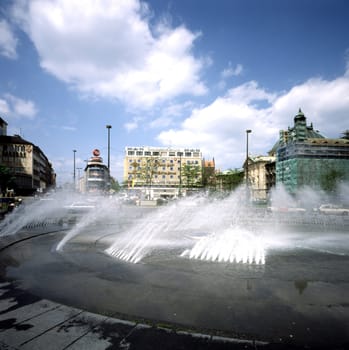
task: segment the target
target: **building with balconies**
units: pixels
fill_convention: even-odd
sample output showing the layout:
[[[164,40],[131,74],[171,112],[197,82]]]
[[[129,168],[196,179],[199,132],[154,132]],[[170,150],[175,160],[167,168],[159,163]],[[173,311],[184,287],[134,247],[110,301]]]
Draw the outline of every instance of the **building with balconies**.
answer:
[[[179,148],[147,147],[126,147],[124,161],[124,182],[129,189],[142,189],[144,194],[149,198],[172,197],[184,195],[190,190],[196,189],[202,186],[202,154],[199,149]]]

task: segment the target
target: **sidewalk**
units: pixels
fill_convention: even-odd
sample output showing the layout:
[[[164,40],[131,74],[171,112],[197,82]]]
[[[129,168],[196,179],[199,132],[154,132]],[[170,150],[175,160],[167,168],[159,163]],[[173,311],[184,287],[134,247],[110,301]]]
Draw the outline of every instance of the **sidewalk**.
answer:
[[[263,349],[268,345],[263,343],[178,331],[148,325],[95,314],[39,298],[16,287],[15,282],[1,282],[0,287],[0,349],[31,349],[35,350],[94,349],[191,349]],[[272,349],[282,349],[277,346]]]

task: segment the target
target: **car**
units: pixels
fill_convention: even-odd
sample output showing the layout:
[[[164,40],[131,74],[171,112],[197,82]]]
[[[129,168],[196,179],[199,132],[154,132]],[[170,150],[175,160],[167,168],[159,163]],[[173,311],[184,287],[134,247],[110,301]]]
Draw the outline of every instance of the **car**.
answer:
[[[306,209],[297,207],[277,207],[271,206],[267,208],[268,213],[269,212],[278,213],[305,213],[306,211]]]
[[[96,206],[95,205],[83,202],[75,202],[71,204],[64,207],[66,209],[71,213],[79,213],[93,210]]]
[[[329,204],[324,204],[320,206],[317,211],[324,214],[335,215],[349,215],[349,208],[347,208],[341,205]]]

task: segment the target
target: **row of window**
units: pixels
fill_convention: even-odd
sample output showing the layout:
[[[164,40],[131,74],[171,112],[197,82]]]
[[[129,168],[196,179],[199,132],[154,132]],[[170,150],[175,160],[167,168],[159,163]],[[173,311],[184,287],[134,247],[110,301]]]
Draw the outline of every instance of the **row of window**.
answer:
[[[16,145],[12,144],[6,145],[7,144],[3,145],[3,149],[4,151],[17,152],[25,152],[25,146],[23,145]]]
[[[4,157],[13,157],[22,158],[26,158],[26,152],[13,151],[9,151],[3,150],[2,155]]]
[[[157,176],[159,175],[154,175],[153,178],[156,179],[163,178],[161,179],[166,179],[166,175]],[[177,178],[179,179],[180,178],[179,174],[178,176],[173,175],[169,175],[169,178],[172,179]],[[128,178],[130,180],[132,180],[133,176],[134,175],[129,175]],[[135,176],[139,179],[141,179],[141,176],[138,174]]]
[[[184,163],[189,164],[194,164],[198,165],[199,163],[199,161],[197,160],[188,160]],[[140,163],[143,161],[140,159],[135,160],[129,159],[129,163],[133,163],[135,162]],[[169,163],[174,165],[175,161],[171,159],[170,161],[169,159]],[[166,160],[164,159],[162,159],[161,163],[166,163]],[[178,165],[179,164],[182,163],[181,160],[177,160]]]
[[[128,156],[135,156],[133,155],[140,156],[157,156],[155,157],[162,156],[167,156],[172,157],[176,156],[179,157],[183,156],[188,157],[200,157],[200,153],[198,152],[179,152],[171,151],[167,152],[153,151],[146,151],[138,150],[136,151],[132,150],[128,150],[127,153]]]
[[[133,171],[131,170],[135,170],[135,167],[131,166],[130,165],[129,170]],[[148,168],[144,168],[142,169],[150,171],[151,169],[149,166]],[[171,171],[174,171],[174,168],[173,167],[169,167],[170,172]],[[138,165],[137,170],[141,170],[142,168],[143,167],[139,166]],[[162,167],[162,170],[165,171],[167,170],[166,167]],[[180,168],[176,169],[179,171],[180,171]],[[154,171],[156,170],[154,169],[153,169]]]

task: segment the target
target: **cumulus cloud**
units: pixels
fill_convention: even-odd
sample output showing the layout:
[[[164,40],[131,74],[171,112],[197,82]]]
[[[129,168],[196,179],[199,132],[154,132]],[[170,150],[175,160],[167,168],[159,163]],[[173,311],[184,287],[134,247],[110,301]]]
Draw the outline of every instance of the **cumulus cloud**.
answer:
[[[237,76],[241,74],[243,70],[243,66],[240,64],[238,64],[235,68],[231,67],[231,63],[230,62],[228,68],[225,68],[221,73],[221,78],[225,79],[229,78],[233,76]]]
[[[0,55],[4,56],[11,59],[15,59],[17,58],[17,54],[16,49],[18,40],[17,39],[13,33],[9,24],[6,20],[0,20]]]
[[[6,100],[0,98],[0,114],[4,116],[8,115],[10,110],[9,106]]]
[[[298,108],[301,107],[307,117],[308,123],[313,122],[315,128],[317,129],[325,136],[334,138],[339,137],[341,132],[348,129],[349,107],[349,76],[345,75],[333,80],[326,80],[319,78],[310,79],[302,84],[296,86],[278,98],[275,102],[273,106],[272,114],[275,119],[289,124],[293,123],[290,116],[294,115]]]
[[[158,139],[161,144],[191,147],[200,147],[206,157],[215,157],[217,166],[227,168],[241,167],[245,158],[246,130],[251,128],[250,143],[250,153],[255,155],[267,153],[278,139],[279,131],[293,125],[293,118],[301,107],[307,118],[308,125],[312,122],[315,129],[319,130],[324,136],[335,138],[340,137],[341,133],[348,128],[349,104],[349,76],[347,71],[344,75],[333,80],[327,80],[319,78],[312,78],[292,88],[288,91],[271,93],[259,86],[257,82],[251,81],[231,89],[222,97],[218,97],[209,105],[196,109],[184,120],[179,128],[159,132]]]
[[[205,61],[197,58],[192,53],[193,43],[200,34],[191,32],[183,26],[172,28],[163,23],[151,27],[148,7],[138,0],[108,0],[100,1],[86,0],[82,6],[80,0],[25,0],[17,3],[13,10],[13,16],[33,42],[39,54],[41,67],[59,79],[69,84],[84,94],[120,100],[128,105],[145,108],[152,106],[158,102],[166,101],[181,94],[203,95],[207,89],[199,77]]]
[[[38,111],[34,102],[29,100],[25,100],[15,96],[11,94],[5,94],[1,100],[0,98],[0,112],[6,117],[23,118],[32,119],[37,115]]]
[[[229,62],[229,64],[227,68],[223,69],[223,70],[220,75],[220,80],[218,84],[218,87],[222,90],[226,88],[227,84],[227,80],[232,77],[241,75],[243,71],[243,67],[241,64],[237,64],[235,68],[231,66],[231,62]]]
[[[124,128],[129,132],[138,128],[138,121],[135,119],[131,121],[124,124]]]

